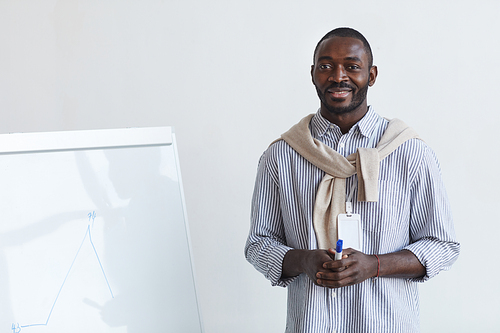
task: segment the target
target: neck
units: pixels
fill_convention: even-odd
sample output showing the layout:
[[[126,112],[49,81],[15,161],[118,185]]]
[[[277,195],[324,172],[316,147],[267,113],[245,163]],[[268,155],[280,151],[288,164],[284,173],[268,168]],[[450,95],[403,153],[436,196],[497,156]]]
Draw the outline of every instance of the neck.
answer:
[[[355,124],[361,119],[362,119],[367,112],[368,108],[367,103],[365,102],[357,108],[351,111],[344,113],[337,114],[337,113],[330,112],[327,108],[322,105],[320,111],[322,116],[329,121],[334,124],[338,126],[343,134],[347,133],[351,128]]]

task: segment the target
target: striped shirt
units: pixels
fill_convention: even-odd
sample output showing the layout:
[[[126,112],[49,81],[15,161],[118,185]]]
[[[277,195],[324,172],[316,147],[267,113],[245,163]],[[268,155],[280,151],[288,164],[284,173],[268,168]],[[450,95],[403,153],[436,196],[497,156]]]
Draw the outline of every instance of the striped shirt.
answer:
[[[448,270],[459,254],[459,245],[456,241],[449,204],[441,177],[439,164],[433,151],[421,140],[413,139],[404,143],[380,163],[378,202],[357,202],[357,175],[347,178],[346,192],[353,190],[353,211],[361,215],[363,232],[362,251],[367,254],[385,254],[405,249],[411,251],[426,269],[426,275],[419,279],[386,278],[370,279],[356,285],[335,289],[331,289],[317,286],[304,274],[291,278],[282,279],[282,262],[287,251],[291,249],[318,249],[312,221],[316,190],[325,173],[307,161],[282,140],[271,145],[260,158],[252,203],[251,226],[245,250],[246,259],[274,285],[288,287],[288,298],[286,332],[336,333],[385,332],[419,332],[419,308],[418,283],[433,277],[443,270]],[[389,122],[377,115],[371,106],[366,115],[344,135],[339,128],[322,117],[319,111],[312,119],[310,125],[312,136],[344,156],[354,153],[358,147],[375,148]]]

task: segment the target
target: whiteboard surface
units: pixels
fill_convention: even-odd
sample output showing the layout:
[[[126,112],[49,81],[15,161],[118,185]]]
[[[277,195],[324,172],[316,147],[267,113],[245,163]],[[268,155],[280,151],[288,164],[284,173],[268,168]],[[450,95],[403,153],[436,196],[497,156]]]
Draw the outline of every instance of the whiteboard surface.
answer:
[[[25,333],[56,332],[202,332],[193,274],[182,189],[174,138],[169,127],[159,128],[0,135],[0,209],[1,213],[0,234],[0,332],[21,332]],[[15,136],[18,150],[4,146]]]

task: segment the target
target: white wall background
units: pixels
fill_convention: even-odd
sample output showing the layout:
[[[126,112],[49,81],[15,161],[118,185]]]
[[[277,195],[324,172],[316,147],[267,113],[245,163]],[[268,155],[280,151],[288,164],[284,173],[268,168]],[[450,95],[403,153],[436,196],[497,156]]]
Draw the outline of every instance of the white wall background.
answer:
[[[414,127],[438,154],[454,212],[457,232],[462,244],[462,254],[454,268],[421,286],[422,332],[500,332],[500,290],[496,240],[500,230],[496,207],[499,199],[498,96],[500,69],[500,2],[495,0],[457,1],[325,1],[133,0],[0,0],[0,133],[153,126],[174,126],[177,134],[201,305],[206,333],[233,332],[280,332],[284,330],[286,293],[284,289],[274,288],[244,260],[243,249],[249,225],[250,203],[258,157],[270,142],[305,115],[314,112],[319,105],[309,74],[313,49],[317,41],[330,29],[340,26],[351,26],[361,31],[371,43],[379,70],[378,81],[369,92],[369,102],[384,116],[401,118]]]

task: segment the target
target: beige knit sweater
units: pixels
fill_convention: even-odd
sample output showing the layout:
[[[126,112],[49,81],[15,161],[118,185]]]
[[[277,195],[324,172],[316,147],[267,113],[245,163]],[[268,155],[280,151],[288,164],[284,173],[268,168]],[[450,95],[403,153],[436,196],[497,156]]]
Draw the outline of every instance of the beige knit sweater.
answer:
[[[326,173],[318,188],[313,214],[313,223],[318,243],[318,248],[323,249],[334,248],[337,240],[337,215],[345,212],[346,178],[358,173],[358,201],[369,201],[374,202],[378,200],[378,178],[380,161],[390,154],[403,143],[414,138],[419,138],[416,132],[399,119],[390,120],[388,126],[376,148],[358,148],[357,152],[348,156],[344,157],[337,152],[311,136],[309,125],[314,113],[304,118],[280,137],[303,157],[311,163]]]

